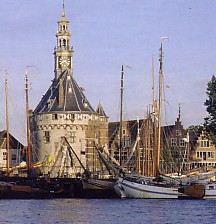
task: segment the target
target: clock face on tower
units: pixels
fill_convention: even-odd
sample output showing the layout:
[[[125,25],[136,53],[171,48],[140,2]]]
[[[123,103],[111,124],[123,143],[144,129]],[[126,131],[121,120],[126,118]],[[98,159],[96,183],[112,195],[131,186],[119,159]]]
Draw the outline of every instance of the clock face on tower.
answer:
[[[60,66],[62,67],[66,67],[70,65],[70,58],[63,56],[64,57],[60,57],[59,62]]]

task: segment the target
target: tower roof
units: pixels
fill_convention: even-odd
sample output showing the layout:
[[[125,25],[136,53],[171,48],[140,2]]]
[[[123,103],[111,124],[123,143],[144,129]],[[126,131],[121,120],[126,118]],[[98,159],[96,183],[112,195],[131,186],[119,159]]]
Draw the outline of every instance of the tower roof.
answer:
[[[64,2],[63,0],[62,13],[62,17],[65,17],[65,11],[64,6]]]
[[[105,112],[100,102],[99,103],[97,109],[96,108],[96,113],[101,116],[106,117],[108,117]]]
[[[65,10],[64,3],[63,1],[62,9],[61,18],[59,22],[63,21],[67,21],[68,23],[68,21],[65,16]]]
[[[72,76],[68,71],[69,70],[64,70],[61,74],[56,80],[55,78],[52,84],[47,91],[34,111],[34,114],[42,113],[57,112],[78,112],[91,113],[95,113],[94,109],[92,107],[85,96],[83,92],[82,88],[80,88]]]

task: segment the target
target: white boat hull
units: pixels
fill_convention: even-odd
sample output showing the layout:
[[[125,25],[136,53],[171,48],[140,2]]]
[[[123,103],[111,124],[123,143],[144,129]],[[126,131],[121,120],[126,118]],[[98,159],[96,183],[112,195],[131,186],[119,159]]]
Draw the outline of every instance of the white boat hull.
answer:
[[[137,198],[156,199],[178,199],[178,198],[180,194],[177,187],[165,186],[160,185],[158,184],[140,183],[135,182],[123,179],[124,178],[119,178],[119,179],[114,187],[115,190],[118,196],[122,198]]]
[[[213,183],[209,183],[205,185],[205,193],[203,199],[211,199],[209,200],[214,199],[215,201],[216,197],[216,184],[215,182]]]

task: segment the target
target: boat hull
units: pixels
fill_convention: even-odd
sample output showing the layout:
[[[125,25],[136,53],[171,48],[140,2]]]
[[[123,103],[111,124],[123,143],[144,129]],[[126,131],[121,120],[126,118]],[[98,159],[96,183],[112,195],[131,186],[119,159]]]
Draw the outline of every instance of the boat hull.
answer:
[[[216,182],[209,182],[205,184],[205,193],[203,199],[207,199],[208,201],[208,199],[212,200],[216,200]]]
[[[116,198],[118,197],[115,192],[114,189],[115,179],[100,179],[88,178],[82,180],[83,190],[82,197],[87,198]]]
[[[179,190],[181,192],[185,194],[190,200],[190,198],[194,199],[198,199],[215,200],[216,198],[216,184],[215,182],[211,183],[211,182],[209,183],[197,183],[180,187]]]
[[[152,199],[178,199],[178,198],[180,194],[177,187],[164,186],[159,184],[154,184],[140,183],[127,180],[123,179],[124,178],[119,178],[114,188],[117,194],[122,198],[133,198]]]
[[[46,199],[51,198],[51,195],[49,191],[47,190],[42,189],[38,188],[32,188],[31,186],[27,186],[17,185],[13,183],[1,182],[0,185],[0,199]]]

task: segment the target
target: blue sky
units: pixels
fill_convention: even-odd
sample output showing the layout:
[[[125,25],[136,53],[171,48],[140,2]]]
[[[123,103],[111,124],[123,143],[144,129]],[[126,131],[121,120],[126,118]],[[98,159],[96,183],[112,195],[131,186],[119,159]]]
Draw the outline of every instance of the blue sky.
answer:
[[[124,110],[124,119],[144,118],[147,105],[151,103],[151,63],[153,53],[155,60],[155,79],[158,80],[158,54],[162,36],[168,36],[170,41],[164,41],[164,83],[170,86],[166,91],[166,118],[163,124],[173,124],[178,114],[178,105],[181,104],[181,119],[185,127],[194,124],[201,124],[206,115],[206,109],[203,103],[207,97],[205,92],[208,82],[216,70],[216,30],[215,26],[216,16],[215,12],[216,1],[208,0],[93,0],[65,0],[66,17],[70,20],[71,43],[75,50],[73,60],[74,76],[79,85],[85,88],[85,94],[92,105],[95,109],[100,100],[111,121],[117,121],[119,117],[120,79],[121,65],[129,65],[131,69],[125,67]],[[28,73],[31,86],[29,94],[31,108],[34,109],[54,78],[54,61],[53,52],[56,41],[57,22],[61,16],[62,0],[2,0],[1,4],[0,25],[1,29],[0,36],[1,45],[0,70],[8,69],[9,76],[10,124],[11,133],[23,141],[25,137],[25,111],[24,88],[24,74],[27,65],[32,65],[36,68],[28,68]],[[0,72],[1,89],[0,128],[5,130],[4,79],[4,72]]]

